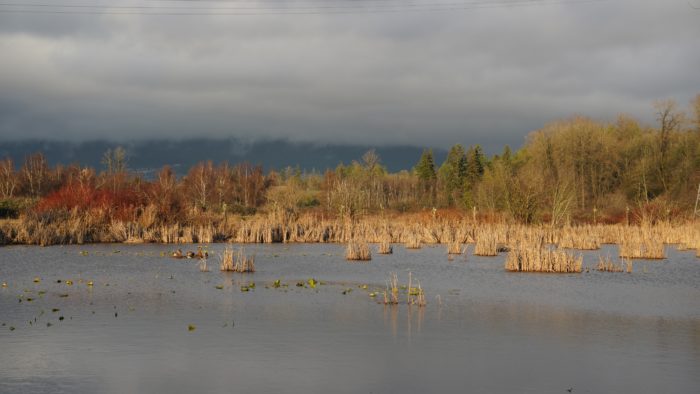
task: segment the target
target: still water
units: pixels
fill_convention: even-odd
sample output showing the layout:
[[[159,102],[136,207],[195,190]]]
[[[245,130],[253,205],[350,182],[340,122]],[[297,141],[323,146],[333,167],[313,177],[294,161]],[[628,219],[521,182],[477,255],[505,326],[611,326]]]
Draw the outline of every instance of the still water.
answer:
[[[616,256],[615,245],[584,254],[584,274],[507,273],[503,270],[505,256],[477,258],[470,253],[448,260],[444,247],[427,247],[411,252],[396,244],[393,255],[374,255],[370,263],[347,263],[342,245],[245,245],[245,252],[257,256],[255,274],[220,273],[216,256],[225,246],[210,244],[209,272],[200,272],[196,261],[168,259],[173,245],[106,245],[0,248],[0,306],[0,392],[95,393],[167,392],[403,393],[445,392],[450,393],[677,393],[700,392],[700,259],[669,246],[666,261],[636,261],[632,274],[595,272],[598,254]],[[425,289],[427,307],[379,304],[386,281],[396,272],[402,285],[408,283],[409,274]],[[309,277],[322,282],[313,288],[308,284]],[[241,291],[253,281],[256,287]]]

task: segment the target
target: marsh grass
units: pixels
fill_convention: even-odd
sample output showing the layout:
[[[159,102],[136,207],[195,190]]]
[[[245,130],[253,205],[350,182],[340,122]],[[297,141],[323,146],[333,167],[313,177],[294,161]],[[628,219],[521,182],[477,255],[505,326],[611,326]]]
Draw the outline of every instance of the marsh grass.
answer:
[[[632,259],[665,259],[665,253],[663,239],[658,230],[648,226],[644,226],[639,228],[624,232],[621,236],[619,244],[619,256],[623,258]]]
[[[384,240],[378,244],[378,253],[381,254],[392,254],[393,252],[393,248],[390,242]]]
[[[599,260],[596,266],[596,271],[607,272],[624,272],[623,263],[618,264],[613,261],[609,256],[604,257],[599,255]]]
[[[358,240],[353,240],[347,243],[345,256],[346,260],[351,261],[367,261],[371,260],[371,252],[367,242]]]
[[[492,231],[482,230],[477,233],[476,240],[474,251],[474,255],[481,256],[498,256],[498,242],[496,233]]]
[[[569,273],[580,273],[582,270],[582,256],[576,256],[567,252],[548,248],[541,238],[539,242],[533,243],[523,242],[512,248],[506,259],[505,267],[506,271],[519,272]]]
[[[420,281],[415,280],[415,287],[411,271],[409,273],[408,285],[402,287],[399,283],[397,273],[391,273],[390,278],[386,283],[386,289],[383,294],[383,304],[388,305],[398,305],[400,302],[400,289],[406,289],[406,305],[416,305],[422,307],[426,305],[426,301],[425,294],[421,286]]]
[[[405,238],[406,238],[405,245],[406,249],[420,249],[421,247],[421,240],[420,235],[414,232],[412,232],[407,234]]]
[[[242,247],[236,251],[232,248],[226,247],[222,253],[220,264],[221,271],[226,271],[244,273],[250,273],[255,272],[255,256],[246,256]]]
[[[598,250],[600,247],[598,232],[591,226],[584,226],[568,227],[568,226],[558,230],[559,239],[557,243],[559,248],[563,248],[583,250]]]
[[[386,283],[386,290],[383,295],[384,295],[384,304],[391,305],[395,305],[399,303],[399,290],[398,277],[396,273],[391,273],[390,279]]]
[[[466,249],[465,245],[464,247],[461,242],[450,242],[447,247],[447,251],[448,255],[456,255],[463,254]]]

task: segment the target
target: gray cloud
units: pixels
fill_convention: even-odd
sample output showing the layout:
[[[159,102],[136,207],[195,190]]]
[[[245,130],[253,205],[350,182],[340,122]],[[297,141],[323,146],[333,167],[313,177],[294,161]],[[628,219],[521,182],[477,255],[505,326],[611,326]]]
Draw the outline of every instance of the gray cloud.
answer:
[[[683,105],[700,90],[700,53],[696,44],[700,31],[700,11],[693,11],[685,1],[609,1],[604,2],[421,13],[322,15],[191,16],[0,14],[0,53],[3,60],[0,78],[0,139],[45,138],[72,140],[98,138],[128,139],[162,137],[219,136],[257,137],[326,142],[391,143],[444,146],[456,143],[480,143],[487,146],[520,145],[526,133],[554,119],[580,113],[606,121],[622,111],[653,123],[653,100],[674,97]]]

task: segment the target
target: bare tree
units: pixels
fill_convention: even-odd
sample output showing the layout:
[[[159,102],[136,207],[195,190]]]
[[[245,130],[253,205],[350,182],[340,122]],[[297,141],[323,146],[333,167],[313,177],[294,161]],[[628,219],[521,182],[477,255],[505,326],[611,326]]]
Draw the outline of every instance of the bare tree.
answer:
[[[22,168],[21,172],[31,197],[39,197],[42,193],[48,172],[48,168],[46,160],[42,153],[35,153],[25,158],[24,166]]]
[[[659,123],[659,133],[658,152],[659,154],[657,166],[660,180],[665,191],[668,191],[667,172],[667,165],[666,165],[671,144],[672,133],[678,131],[683,122],[684,117],[683,113],[678,111],[676,102],[672,100],[655,101],[654,106],[656,110],[657,120]]]
[[[14,197],[13,196],[18,183],[17,174],[15,173],[14,166],[12,159],[8,157],[0,162],[0,196],[5,199]]]

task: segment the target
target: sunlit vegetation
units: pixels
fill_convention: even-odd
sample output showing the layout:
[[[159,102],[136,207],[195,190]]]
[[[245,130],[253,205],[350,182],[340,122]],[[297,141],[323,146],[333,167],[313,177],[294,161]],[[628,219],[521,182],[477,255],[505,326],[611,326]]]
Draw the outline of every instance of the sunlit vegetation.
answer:
[[[228,247],[224,249],[220,258],[220,271],[227,271],[243,273],[255,272],[255,256],[247,256],[242,248],[238,250]]]
[[[569,249],[598,249],[602,243],[619,243],[621,258],[663,258],[663,244],[676,243],[683,249],[698,249],[700,242],[697,229],[688,223],[693,219],[700,174],[700,113],[690,111],[687,116],[673,100],[655,103],[656,124],[645,125],[625,115],[610,123],[578,117],[557,121],[529,134],[523,147],[515,152],[506,146],[499,154],[487,156],[479,146],[453,145],[443,163],[436,163],[431,150],[425,150],[412,169],[389,174],[374,151],[367,152],[360,160],[318,173],[289,168],[265,173],[260,165],[203,162],[180,175],[167,165],[150,178],[128,169],[128,153],[121,147],[105,152],[101,169],[49,164],[41,153],[27,156],[21,164],[6,158],[0,161],[0,244],[77,244],[95,242],[127,242],[198,243],[347,242],[355,238],[380,243],[380,251],[389,251],[391,243],[402,243],[411,250],[425,244],[475,243],[474,254],[491,257],[520,238],[516,231],[543,231],[547,242]],[[537,230],[513,230],[524,224]],[[700,106],[700,94],[692,106]]]
[[[393,247],[389,241],[385,239],[379,243],[378,249],[378,253],[381,254],[392,254],[393,252]]]
[[[623,272],[624,270],[623,264],[614,262],[609,256],[604,257],[600,255],[598,263],[596,266],[596,271],[607,272]]]
[[[570,253],[563,251],[549,248],[541,238],[538,242],[521,242],[514,246],[508,254],[505,265],[506,271],[523,272],[567,273],[580,273],[582,269],[582,256],[576,256]]]
[[[391,273],[390,279],[386,283],[386,289],[383,293],[383,303],[386,305],[395,305],[399,304],[401,299],[400,290],[404,289],[406,297],[406,305],[412,305],[425,306],[427,303],[425,298],[425,294],[421,286],[419,281],[413,281],[412,274],[413,273],[409,272],[408,284],[403,286],[399,284],[397,273]]]
[[[371,252],[369,247],[367,243],[363,241],[357,240],[352,240],[347,244],[346,249],[345,258],[349,261],[367,261],[371,260]]]

